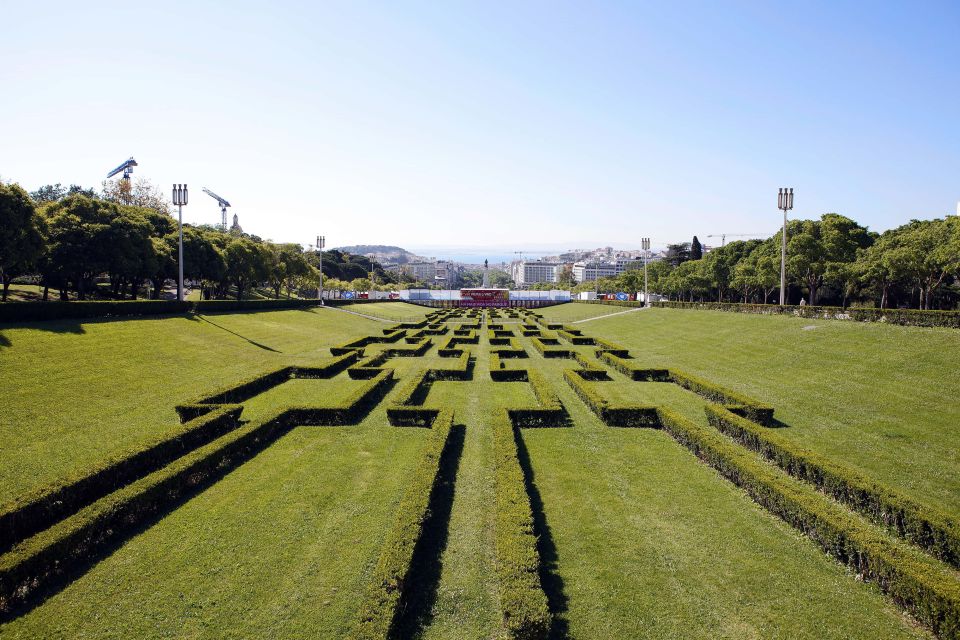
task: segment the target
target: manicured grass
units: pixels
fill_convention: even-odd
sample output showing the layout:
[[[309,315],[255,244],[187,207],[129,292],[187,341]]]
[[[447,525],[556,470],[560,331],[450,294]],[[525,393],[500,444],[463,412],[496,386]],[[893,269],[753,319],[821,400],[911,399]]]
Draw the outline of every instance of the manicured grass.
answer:
[[[676,367],[728,386],[776,407],[776,417],[787,426],[780,432],[807,447],[862,470],[865,475],[896,487],[922,503],[938,506],[960,517],[960,402],[960,376],[955,375],[960,357],[960,334],[956,330],[906,327],[869,323],[759,316],[723,312],[652,309],[594,321],[583,326],[591,334],[602,335],[631,349],[639,364],[655,367]]]
[[[570,419],[568,427],[522,429],[519,461],[526,472],[545,571],[544,584],[558,621],[557,634],[586,638],[901,638],[926,636],[871,584],[862,583],[810,541],[766,511],[659,429],[613,428],[603,425],[563,380],[563,371],[579,366],[570,359],[543,359],[527,337],[516,337],[530,358],[506,361],[511,368],[537,369],[563,402]],[[397,357],[387,363],[400,381],[360,425],[348,427],[298,427],[114,552],[50,599],[0,628],[2,637],[343,637],[350,629],[412,465],[429,434],[421,428],[388,426],[385,413],[406,380],[424,368],[451,368],[455,360],[438,357],[437,347],[447,336],[433,336],[434,346],[422,357]],[[453,408],[462,444],[448,471],[455,478],[434,508],[442,516],[428,532],[401,637],[474,639],[504,637],[494,544],[493,416],[499,408],[535,404],[530,383],[491,381],[485,330],[479,344],[466,346],[474,355],[473,381],[434,381],[424,404]],[[163,398],[172,420],[173,404],[258,371],[328,358],[327,347],[361,335],[380,334],[386,324],[325,310],[211,316],[206,320],[169,319],[92,323],[80,335],[57,335],[63,345],[110,340],[101,324],[142,339],[150,326],[178,341],[214,342],[234,358],[210,357],[207,349],[192,350],[178,370],[189,379],[180,398]],[[655,309],[582,324],[584,333],[628,345],[640,364],[682,367],[775,405],[777,416],[801,434],[780,401],[765,393],[776,365],[747,359],[717,372],[709,335],[675,329],[690,315],[736,316]],[[609,401],[665,406],[704,426],[703,399],[670,383],[634,382],[608,368],[611,381],[591,383]],[[343,373],[330,380],[291,380],[244,403],[243,419],[263,419],[292,404],[332,404],[359,383]],[[161,365],[180,356],[176,350],[124,365],[123,390],[138,380],[164,395],[173,380]],[[48,336],[36,329],[0,329],[12,345],[0,348],[0,370],[32,371],[26,351],[15,368],[2,360],[22,346]],[[100,412],[114,410],[106,433],[121,432],[129,409],[102,399]],[[564,305],[543,313],[580,308],[623,311],[599,305]],[[781,329],[743,326],[764,340]],[[49,454],[50,461],[73,459],[64,448]],[[67,367],[40,360],[48,370],[64,376]],[[43,432],[34,428],[19,437],[26,444]],[[570,347],[592,360],[593,346]],[[92,377],[102,395],[109,382]],[[365,357],[391,346],[372,345]],[[141,436],[160,427],[139,426]],[[33,445],[45,457],[47,442]],[[41,392],[21,385],[24,394]]]
[[[343,637],[350,630],[359,604],[358,599],[392,520],[406,477],[427,434],[419,429],[401,430],[388,427],[382,410],[357,427],[297,427],[256,457],[131,541],[31,612],[0,628],[3,638],[78,637],[148,638],[171,637]]]
[[[608,315],[619,312],[628,310],[628,309],[610,305],[594,304],[584,304],[569,303],[543,308],[538,310],[544,317],[556,322],[569,322]]]
[[[0,429],[0,503],[61,477],[68,476],[105,457],[123,451],[177,426],[175,404],[191,400],[208,391],[286,364],[313,362],[330,357],[326,347],[381,330],[382,323],[328,310],[310,309],[200,316],[118,320],[37,322],[27,325],[0,325],[0,377],[4,382]]]
[[[344,304],[340,308],[385,319],[400,321],[418,321],[434,309],[405,302],[371,302],[367,303]]]

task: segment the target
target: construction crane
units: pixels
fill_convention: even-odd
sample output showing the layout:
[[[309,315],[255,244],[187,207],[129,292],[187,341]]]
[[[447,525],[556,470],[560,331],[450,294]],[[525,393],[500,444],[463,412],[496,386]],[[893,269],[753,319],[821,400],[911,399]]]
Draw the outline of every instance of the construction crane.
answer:
[[[706,237],[710,238],[721,237],[721,247],[725,246],[726,237],[747,237],[752,238],[761,237],[766,234],[754,233],[740,233],[736,234],[730,233],[725,233],[723,234],[711,234]]]
[[[221,227],[225,232],[227,228],[227,208],[231,206],[231,204],[223,198],[208,189],[204,187],[203,192],[218,201],[222,215],[222,223]]]
[[[107,179],[111,178],[122,171],[124,179],[129,181],[131,175],[133,171],[133,167],[138,166],[138,164],[132,156],[129,159],[108,173]]]

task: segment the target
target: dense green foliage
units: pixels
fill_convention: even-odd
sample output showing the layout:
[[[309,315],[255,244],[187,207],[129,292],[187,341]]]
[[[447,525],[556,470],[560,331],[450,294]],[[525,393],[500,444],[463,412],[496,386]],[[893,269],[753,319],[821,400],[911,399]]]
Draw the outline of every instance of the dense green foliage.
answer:
[[[952,309],[960,305],[960,218],[953,216],[943,219],[917,220],[879,235],[843,216],[829,212],[817,220],[793,220],[787,226],[788,303],[830,304],[845,307],[852,301],[858,306],[909,307],[924,309]],[[664,260],[651,263],[648,268],[649,291],[683,301],[703,301],[757,303],[771,302],[779,287],[781,232],[766,240],[736,241],[714,249],[698,260],[689,248],[673,244]],[[574,290],[608,292],[643,290],[643,270],[634,268],[617,277],[582,283]]]

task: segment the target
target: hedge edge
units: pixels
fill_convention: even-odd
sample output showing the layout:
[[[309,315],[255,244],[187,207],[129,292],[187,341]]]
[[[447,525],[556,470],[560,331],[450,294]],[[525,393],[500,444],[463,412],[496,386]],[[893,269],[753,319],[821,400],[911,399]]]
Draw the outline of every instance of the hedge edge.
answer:
[[[907,541],[917,545],[943,561],[960,568],[960,524],[938,509],[922,506],[891,488],[866,478],[849,468],[834,462],[821,455],[798,446],[784,438],[774,430],[766,429],[724,407],[706,404],[705,409],[709,423],[720,431],[769,460],[794,477],[809,482],[824,492],[893,532]]]
[[[428,518],[430,502],[437,488],[441,461],[450,440],[454,414],[452,410],[443,410],[434,419],[431,434],[400,502],[393,525],[387,535],[361,605],[359,618],[349,637],[359,640],[388,638],[393,629],[409,591],[413,586],[407,581],[416,549],[422,538],[424,525]]]

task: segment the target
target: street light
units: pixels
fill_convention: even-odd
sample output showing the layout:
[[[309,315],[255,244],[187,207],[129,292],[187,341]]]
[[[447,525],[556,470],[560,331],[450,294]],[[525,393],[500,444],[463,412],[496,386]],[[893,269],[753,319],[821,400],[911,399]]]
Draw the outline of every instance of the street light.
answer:
[[[649,308],[648,276],[647,271],[648,256],[650,248],[650,237],[642,238],[642,249],[644,253],[644,306]]]
[[[781,271],[780,296],[780,305],[784,306],[786,302],[786,289],[785,272],[787,221],[787,212],[793,209],[793,188],[780,188],[778,194],[778,208],[784,212],[784,220],[782,234]]]
[[[178,288],[177,298],[181,303],[184,299],[183,286],[183,247],[182,224],[182,207],[188,204],[188,190],[186,184],[174,184],[172,192],[173,194],[173,204],[178,206]]]
[[[325,236],[319,236],[318,234],[316,246],[319,253],[320,261],[319,272],[320,270],[319,281],[319,286],[318,297],[322,305],[324,304],[322,295],[323,289],[322,255],[325,244]]]

